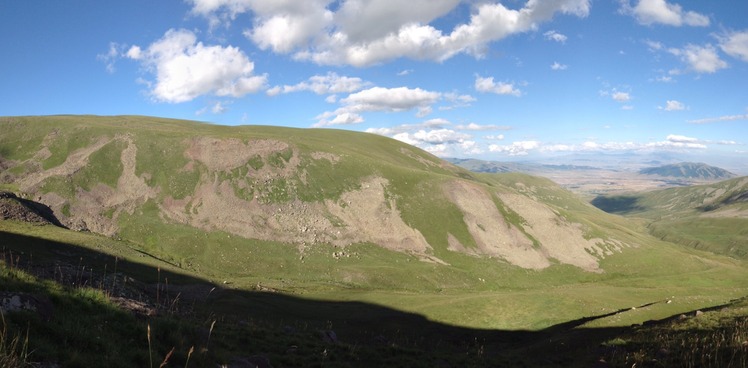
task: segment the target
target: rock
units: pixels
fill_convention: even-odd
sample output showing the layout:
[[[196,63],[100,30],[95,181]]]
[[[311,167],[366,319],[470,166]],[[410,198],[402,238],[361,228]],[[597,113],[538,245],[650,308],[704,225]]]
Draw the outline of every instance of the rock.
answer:
[[[704,312],[700,310],[698,310],[693,314],[697,317],[700,316],[704,314]]]
[[[47,321],[51,320],[54,311],[54,307],[50,300],[46,296],[20,292],[0,292],[0,310],[4,313],[23,311],[26,311],[36,313],[42,320]]]

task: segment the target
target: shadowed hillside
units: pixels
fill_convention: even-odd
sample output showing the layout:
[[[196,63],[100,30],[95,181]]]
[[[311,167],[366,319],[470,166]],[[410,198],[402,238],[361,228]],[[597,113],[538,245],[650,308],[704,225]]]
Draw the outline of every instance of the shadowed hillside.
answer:
[[[145,261],[126,261],[114,246],[102,252],[75,245],[1,231],[0,238],[4,245],[0,276],[6,294],[35,295],[36,300],[49,299],[49,316],[35,312],[6,312],[7,328],[3,330],[3,337],[27,333],[28,361],[67,365],[143,366],[166,359],[171,366],[226,364],[239,364],[244,361],[265,361],[275,366],[410,366],[414,367],[451,366],[559,366],[589,366],[601,360],[630,362],[623,352],[649,349],[642,339],[650,329],[661,328],[665,324],[649,321],[646,329],[626,327],[602,328],[584,327],[595,321],[633,312],[631,307],[556,324],[537,331],[473,329],[433,322],[418,314],[404,312],[369,303],[320,300],[270,291],[246,291],[186,275],[166,263],[150,258]],[[663,301],[657,301],[635,308],[643,311]],[[673,354],[672,362],[685,362]],[[740,359],[745,359],[745,352],[738,351]]]

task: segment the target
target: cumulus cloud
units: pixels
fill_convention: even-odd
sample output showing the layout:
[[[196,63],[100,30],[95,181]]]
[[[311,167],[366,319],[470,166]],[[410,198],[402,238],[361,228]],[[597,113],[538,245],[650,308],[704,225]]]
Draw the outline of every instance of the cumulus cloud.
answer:
[[[374,87],[348,95],[349,96],[339,101],[343,106],[336,110],[331,112],[328,111],[317,116],[318,122],[315,126],[322,126],[338,124],[337,122],[349,120],[341,117],[341,115],[350,116],[355,113],[356,118],[352,120],[357,123],[364,122],[359,113],[375,111],[394,112],[413,110],[417,110],[419,117],[423,116],[431,112],[431,106],[441,98],[441,94],[437,92],[429,91],[418,88],[413,89],[405,87],[389,88],[378,87]],[[335,118],[329,119],[334,116]]]
[[[513,83],[499,82],[494,82],[494,77],[489,77],[485,78],[477,75],[474,85],[475,89],[479,92],[488,93],[493,93],[501,95],[506,95],[521,96],[522,92],[515,87]]]
[[[330,72],[325,75],[316,75],[311,77],[306,81],[293,85],[276,86],[267,90],[266,93],[271,96],[283,93],[289,93],[303,91],[310,91],[318,95],[327,94],[349,93],[357,91],[370,84],[357,77],[340,76],[333,72]]]
[[[725,61],[721,60],[714,46],[709,44],[702,46],[690,44],[681,49],[673,48],[668,49],[668,52],[680,58],[685,63],[689,65],[689,70],[699,73],[714,73],[719,70],[727,67],[728,65]]]
[[[664,0],[639,0],[633,8],[628,0],[622,0],[621,13],[628,14],[634,16],[638,23],[644,25],[661,24],[678,27],[683,25],[704,27],[709,25],[710,21],[708,17],[702,14],[692,11],[684,11],[681,5],[670,3]]]
[[[155,74],[156,82],[151,84],[150,94],[158,101],[173,103],[190,101],[199,96],[209,94],[220,96],[240,97],[261,90],[266,86],[267,75],[258,76],[253,75],[254,65],[242,51],[233,46],[207,46],[197,40],[196,36],[192,31],[170,29],[163,37],[144,49],[133,45],[126,54],[129,58],[141,62],[147,70]]]
[[[439,156],[458,156],[474,154],[479,154],[484,151],[479,144],[473,140],[471,135],[460,131],[466,126],[455,126],[454,129],[450,128],[453,124],[446,119],[438,118],[427,120],[421,123],[413,124],[404,124],[392,127],[376,128],[368,128],[366,132],[387,136],[420,148]],[[474,125],[475,130],[482,130],[483,126]]]
[[[569,67],[567,65],[558,63],[559,62],[555,62],[549,67],[553,70],[559,71],[560,70],[565,70]]]
[[[720,49],[729,55],[740,59],[744,61],[748,62],[748,29],[740,32],[733,32],[726,34],[728,35],[718,37],[720,40]]]
[[[376,128],[367,128],[366,132],[392,137],[397,134],[416,131],[419,130],[424,130],[441,129],[447,126],[452,126],[451,122],[442,118],[433,118],[417,124],[404,124],[392,127]]]
[[[568,37],[554,30],[551,30],[546,32],[542,35],[548,40],[550,40],[555,41],[561,43],[565,43],[568,38]]]
[[[354,93],[340,101],[350,107],[347,108],[359,111],[402,111],[429,106],[436,102],[440,97],[440,93],[425,90],[418,88],[413,89],[405,87],[390,88],[375,87]]]
[[[442,61],[462,52],[481,57],[488,44],[514,34],[536,30],[539,24],[550,20],[558,13],[584,17],[589,14],[591,0],[527,1],[518,9],[511,9],[499,2],[494,3],[482,2],[474,6],[469,21],[457,25],[449,33],[436,28],[431,23],[451,12],[460,4],[461,0],[412,0],[405,6],[398,0],[349,0],[338,2],[327,0],[286,1],[267,0],[189,0],[192,4],[192,13],[207,18],[212,25],[229,23],[242,13],[251,13],[252,27],[244,31],[245,36],[263,50],[269,49],[276,53],[291,54],[294,58],[324,64],[365,66],[403,57],[412,59]]]
[[[528,155],[531,151],[536,150],[541,147],[541,142],[532,140],[526,141],[516,141],[511,144],[507,145],[501,145],[493,144],[489,146],[489,151],[491,152],[508,154],[510,156],[521,156]]]
[[[394,138],[413,145],[417,145],[422,143],[433,144],[442,144],[461,143],[470,138],[470,135],[469,135],[452,130],[442,128],[444,129],[430,130],[422,130],[412,133],[407,133],[407,132],[396,134]]]
[[[682,103],[676,100],[667,100],[665,106],[663,107],[661,106],[657,108],[664,110],[665,111],[676,111],[685,110],[686,106]]]
[[[371,41],[379,39],[397,31],[407,24],[415,23],[420,24],[427,24],[435,19],[449,13],[461,0],[410,0],[406,6],[399,0],[348,0],[343,2],[340,8],[335,14],[336,24],[342,33],[346,34],[350,42],[357,43]]]

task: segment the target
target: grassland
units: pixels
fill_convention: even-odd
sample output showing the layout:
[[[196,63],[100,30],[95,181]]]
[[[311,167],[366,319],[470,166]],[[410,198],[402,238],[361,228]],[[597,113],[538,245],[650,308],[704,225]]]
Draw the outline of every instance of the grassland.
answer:
[[[0,223],[3,243],[2,284],[6,290],[48,295],[56,309],[50,323],[33,313],[7,314],[8,336],[29,336],[30,361],[56,361],[67,365],[148,366],[149,355],[146,331],[149,325],[152,331],[152,357],[157,365],[173,347],[170,366],[185,366],[190,348],[196,349],[188,365],[200,366],[213,362],[228,362],[242,354],[258,354],[270,359],[274,366],[431,366],[438,364],[491,366],[503,364],[537,366],[587,366],[599,358],[600,343],[618,344],[618,354],[607,359],[627,363],[633,358],[620,357],[624,350],[645,359],[653,348],[639,330],[627,326],[724,304],[746,292],[743,263],[665,244],[655,247],[643,247],[616,256],[624,259],[610,259],[609,271],[602,275],[586,273],[569,266],[531,272],[513,267],[498,268],[489,263],[455,262],[454,275],[443,266],[430,265],[405,256],[395,263],[405,262],[420,274],[404,273],[380,247],[357,248],[357,256],[367,260],[366,266],[309,256],[311,271],[279,263],[270,279],[260,273],[234,279],[230,272],[211,271],[211,277],[184,269],[145,254],[133,244],[91,234],[6,221]],[[151,317],[136,317],[113,301],[124,280],[141,293],[140,298],[156,305],[153,285],[161,285],[161,312]],[[64,278],[54,273],[46,279],[28,275],[55,266],[72,266],[79,284],[60,283]],[[217,288],[196,302],[192,298],[175,296],[177,290],[204,283]],[[334,273],[378,274],[380,279],[343,283]],[[319,338],[320,331],[334,330],[341,342],[333,345]],[[662,268],[661,260],[678,256],[685,260]],[[204,336],[216,320],[210,339]],[[262,258],[248,261],[251,265],[262,263]]]
[[[228,362],[243,350],[270,356],[274,366],[432,366],[441,364],[478,366],[517,362],[531,366],[554,365],[590,365],[598,345],[627,331],[628,326],[723,304],[748,294],[748,272],[745,261],[673,243],[649,234],[648,222],[605,213],[545,179],[519,174],[473,174],[399,142],[379,136],[334,130],[304,130],[270,127],[225,127],[155,118],[58,116],[2,119],[6,133],[0,133],[0,155],[9,169],[2,186],[34,198],[49,199],[56,216],[90,220],[89,226],[116,230],[106,235],[0,220],[0,239],[4,253],[21,259],[22,269],[6,261],[2,284],[10,290],[43,292],[62,307],[61,319],[79,313],[94,315],[91,324],[73,318],[81,325],[68,342],[55,344],[72,322],[43,323],[31,315],[9,316],[12,336],[21,336],[29,325],[29,343],[43,359],[83,366],[100,365],[145,366],[152,357],[144,338],[149,322],[157,342],[156,364],[175,346],[172,364],[184,366],[191,346],[208,348],[204,332],[217,320],[209,351],[189,364]],[[290,227],[299,237],[292,241],[239,236],[235,227],[220,228],[209,216],[195,217],[211,198],[200,192],[224,190],[237,203],[256,206],[257,229],[269,227],[286,212],[333,205],[344,209],[357,206],[344,200],[351,193],[363,192],[370,178],[382,178],[381,213],[396,213],[408,228],[417,230],[429,245],[428,253],[393,250],[369,240],[343,245],[301,237],[307,232]],[[500,258],[449,249],[454,238],[466,249],[478,249],[473,231],[464,209],[451,201],[444,188],[457,179],[466,182],[495,207],[500,223],[532,241],[532,249],[541,249],[540,238],[533,237],[532,218],[501,200],[509,195],[541,205],[553,224],[580,232],[579,244],[596,238],[604,245],[596,272],[553,260],[550,268],[522,268]],[[143,302],[160,310],[163,316],[134,317],[114,303],[112,284],[127,279]],[[116,347],[97,345],[83,334],[107,322],[115,326],[105,340],[137,347],[120,363],[112,363],[87,351],[101,350],[117,355]],[[328,212],[313,219],[331,224],[327,236],[346,226],[343,220]],[[334,330],[342,343],[329,345],[319,338],[319,331]],[[582,338],[574,344],[575,357],[558,344],[571,342],[578,333]],[[51,267],[53,271],[36,279],[18,272],[38,273]],[[91,347],[85,352],[70,352],[74,343]],[[170,203],[178,203],[173,218],[164,209]],[[200,154],[223,151],[220,161]],[[534,353],[549,349],[557,351],[546,358]],[[69,270],[55,280],[55,266]],[[261,141],[266,151],[251,151]],[[373,218],[370,225],[390,219]],[[434,354],[434,345],[445,348]]]
[[[659,239],[707,251],[743,259],[748,257],[748,210],[748,181],[743,177],[713,184],[629,194],[617,196],[601,196],[592,201],[594,205],[608,212],[624,215],[645,224],[651,234]]]

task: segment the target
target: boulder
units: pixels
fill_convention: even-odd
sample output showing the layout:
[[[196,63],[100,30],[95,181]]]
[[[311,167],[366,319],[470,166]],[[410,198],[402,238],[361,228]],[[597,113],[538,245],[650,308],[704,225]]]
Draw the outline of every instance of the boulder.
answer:
[[[0,310],[3,313],[9,313],[21,311],[26,311],[36,313],[43,321],[50,321],[53,315],[54,307],[48,297],[42,295],[20,292],[0,292]]]

